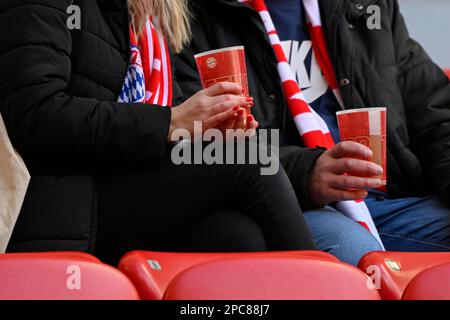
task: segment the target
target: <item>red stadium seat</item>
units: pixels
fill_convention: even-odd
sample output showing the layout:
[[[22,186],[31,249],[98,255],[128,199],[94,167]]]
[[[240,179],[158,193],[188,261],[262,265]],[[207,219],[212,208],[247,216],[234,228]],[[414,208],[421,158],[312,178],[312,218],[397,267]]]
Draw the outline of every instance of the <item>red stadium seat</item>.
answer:
[[[359,264],[359,268],[372,277],[379,280],[380,287],[379,289],[382,300],[400,300],[406,287],[415,276],[426,269],[444,263],[450,262],[450,253],[422,253],[400,252],[372,252],[363,257]]]
[[[139,299],[138,293],[130,281],[118,270],[104,264],[94,257],[84,253],[68,252],[61,252],[57,253],[16,253],[0,255],[0,300],[130,300],[135,300]]]
[[[420,273],[410,282],[405,291],[402,300],[450,300],[450,262],[445,264],[440,265],[427,269]]]
[[[367,275],[352,266],[337,262],[318,259],[288,257],[273,258],[265,257],[260,259],[249,258],[218,260],[194,266],[180,273],[169,285],[164,296],[164,300],[380,300],[379,293],[371,284]]]
[[[241,258],[252,257],[256,258],[271,257],[306,257],[312,259],[339,262],[336,258],[328,254],[318,251],[299,251],[277,252],[247,253],[175,253],[153,252],[134,251],[129,253],[122,258],[118,268],[135,284],[141,298],[148,300],[161,300],[166,289],[170,282],[181,272],[195,265],[216,260],[232,258]]]

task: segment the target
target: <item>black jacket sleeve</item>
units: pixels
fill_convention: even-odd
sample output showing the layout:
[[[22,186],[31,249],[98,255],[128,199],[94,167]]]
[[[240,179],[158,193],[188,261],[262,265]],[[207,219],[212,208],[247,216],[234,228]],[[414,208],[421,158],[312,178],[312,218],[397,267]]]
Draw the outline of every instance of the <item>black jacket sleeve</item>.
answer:
[[[398,2],[393,0],[393,39],[395,44],[397,64],[399,69],[399,84],[402,91],[411,142],[411,148],[417,155],[422,163],[426,175],[431,185],[446,201],[450,204],[450,83],[440,67],[433,63],[422,47],[416,42],[410,38],[403,18],[399,11]]]
[[[69,95],[67,88],[71,75],[71,64],[72,42],[71,35],[66,25],[67,17],[66,9],[73,2],[69,0],[1,0],[0,5],[0,110],[4,118],[12,142],[28,163],[67,163],[119,165],[135,164],[142,165],[160,158],[165,153],[171,114],[168,108],[138,104],[122,104]]]
[[[302,148],[294,146],[280,147],[280,161],[290,180],[300,205],[303,211],[312,210],[318,207],[310,200],[308,190],[310,182],[310,176],[318,158],[323,154],[324,150],[322,149],[318,149]]]

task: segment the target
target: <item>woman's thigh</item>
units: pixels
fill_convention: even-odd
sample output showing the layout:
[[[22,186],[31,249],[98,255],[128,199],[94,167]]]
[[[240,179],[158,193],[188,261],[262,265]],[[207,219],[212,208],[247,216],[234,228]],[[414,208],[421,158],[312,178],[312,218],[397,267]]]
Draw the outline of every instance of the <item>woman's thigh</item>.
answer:
[[[187,232],[206,217],[218,211],[225,210],[236,211],[249,217],[259,225],[267,241],[269,249],[314,249],[313,243],[289,180],[283,170],[272,176],[260,176],[260,165],[175,165],[167,158],[161,170],[107,173],[99,181],[99,204],[98,233],[96,249],[99,255],[107,256],[137,249],[173,251],[177,249],[181,235]]]
[[[232,196],[230,183],[223,181],[231,179],[231,175],[223,175],[221,168],[217,168],[213,173],[209,167],[189,166],[185,168],[181,167],[166,167],[160,170],[131,171],[123,172],[109,172],[99,179],[98,228],[98,234],[96,247],[99,255],[111,255],[116,252],[138,249],[173,251],[174,243],[178,241],[179,235],[184,234],[191,227],[202,220],[208,213],[212,213],[220,209],[228,209],[231,203]]]
[[[223,210],[212,214],[206,217],[187,230],[185,234],[181,235],[179,245],[180,251],[191,252],[256,252],[268,250],[264,235],[260,227],[249,217],[234,211]]]

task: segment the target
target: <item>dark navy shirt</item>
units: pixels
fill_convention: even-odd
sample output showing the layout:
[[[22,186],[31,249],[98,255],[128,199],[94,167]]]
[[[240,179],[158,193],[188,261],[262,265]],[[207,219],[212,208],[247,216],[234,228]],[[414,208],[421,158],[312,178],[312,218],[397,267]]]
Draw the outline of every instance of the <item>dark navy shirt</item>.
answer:
[[[305,14],[301,0],[265,0],[283,46],[284,51],[299,84],[307,101],[310,105],[326,122],[335,141],[339,143],[339,134],[336,116],[335,112],[340,110],[340,107],[322,72],[313,52],[311,39],[307,27]],[[286,145],[299,145],[301,141],[290,114],[288,113],[287,125],[285,138],[283,142]]]

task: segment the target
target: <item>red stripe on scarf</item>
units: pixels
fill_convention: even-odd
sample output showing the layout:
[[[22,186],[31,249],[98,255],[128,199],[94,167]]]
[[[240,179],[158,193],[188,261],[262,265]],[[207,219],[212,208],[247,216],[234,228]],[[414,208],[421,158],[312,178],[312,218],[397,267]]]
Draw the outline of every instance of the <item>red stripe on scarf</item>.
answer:
[[[147,31],[144,27],[142,35],[139,42],[139,48],[141,55],[142,64],[144,72],[144,76],[145,82],[146,84],[151,82],[151,75],[150,62],[149,60],[150,56]],[[147,88],[145,88],[146,90],[147,92]],[[144,100],[147,101],[147,99]]]
[[[172,106],[173,98],[172,83],[173,79],[172,74],[172,68],[171,64],[169,46],[168,48],[167,42],[165,42],[165,46],[167,54],[166,58],[168,70],[168,81],[170,89],[168,91],[168,97],[167,106],[171,107]]]
[[[142,35],[137,42],[136,36],[132,28],[130,28],[130,41],[138,46],[142,62],[142,65],[144,73],[145,91],[152,94],[150,99],[145,98],[145,103],[152,104],[156,104],[162,106],[171,106],[172,102],[172,73],[169,50],[167,43],[165,39],[154,27],[150,18],[149,18],[145,27],[142,32]],[[167,79],[164,78],[163,70],[167,70]],[[163,50],[165,50],[165,59],[163,59]],[[167,101],[163,101],[165,96],[167,97]],[[159,70],[155,67],[159,64]],[[149,39],[151,39],[151,43],[149,43]],[[147,26],[150,26],[147,31]],[[152,33],[149,36],[148,32]]]
[[[335,73],[329,56],[328,51],[327,45],[325,41],[325,37],[323,33],[323,29],[319,26],[314,27],[308,23],[308,28],[312,42],[313,49],[317,60],[326,79],[328,83],[333,90],[338,88]]]

